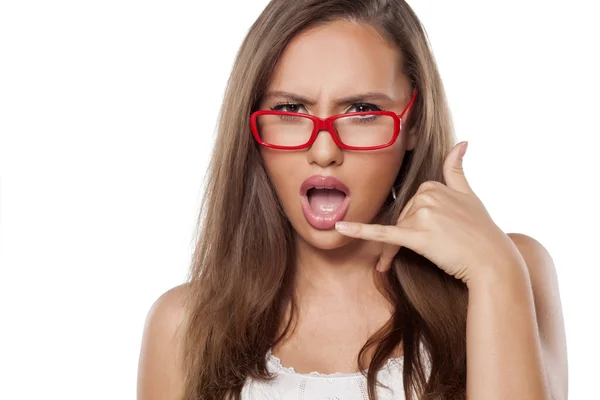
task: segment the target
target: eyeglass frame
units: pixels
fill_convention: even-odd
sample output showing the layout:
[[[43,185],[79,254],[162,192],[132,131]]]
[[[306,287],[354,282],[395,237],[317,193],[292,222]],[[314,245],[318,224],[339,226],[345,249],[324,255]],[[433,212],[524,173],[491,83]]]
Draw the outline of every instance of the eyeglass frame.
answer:
[[[388,147],[394,144],[401,132],[402,126],[402,118],[416,98],[418,90],[415,89],[408,103],[400,114],[390,111],[353,112],[353,113],[339,114],[325,118],[320,118],[313,115],[293,112],[270,110],[260,110],[253,112],[250,116],[250,125],[251,131],[256,141],[261,145],[270,148],[282,150],[297,150],[309,148],[315,141],[319,132],[324,130],[329,132],[337,146],[342,149],[353,150],[376,150]],[[375,146],[348,146],[342,142],[334,126],[335,120],[346,117],[363,115],[382,115],[391,116],[394,121],[393,135],[390,141],[386,144]],[[257,118],[262,115],[271,115],[294,116],[310,119],[313,123],[313,131],[308,141],[302,145],[290,146],[284,146],[271,144],[263,141],[258,133]]]

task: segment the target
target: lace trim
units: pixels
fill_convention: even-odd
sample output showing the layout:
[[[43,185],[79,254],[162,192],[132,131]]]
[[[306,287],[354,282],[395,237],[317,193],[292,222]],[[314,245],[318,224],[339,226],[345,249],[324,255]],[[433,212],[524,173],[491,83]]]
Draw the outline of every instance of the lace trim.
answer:
[[[293,367],[287,367],[282,365],[280,358],[272,354],[272,350],[268,350],[266,357],[267,357],[267,362],[278,372],[282,372],[295,375],[309,377],[332,378],[354,378],[363,376],[362,372],[346,373],[339,372],[331,373],[322,373],[315,371],[308,373],[297,373]],[[395,366],[403,366],[402,362],[403,356],[389,358],[380,371],[383,370],[388,370]],[[369,370],[366,368],[365,373]]]

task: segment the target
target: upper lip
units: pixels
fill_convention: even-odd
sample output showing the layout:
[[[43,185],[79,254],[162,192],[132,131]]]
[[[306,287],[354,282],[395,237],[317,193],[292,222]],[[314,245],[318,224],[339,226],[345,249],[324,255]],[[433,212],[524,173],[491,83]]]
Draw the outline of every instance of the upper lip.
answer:
[[[349,188],[342,182],[336,178],[332,176],[328,176],[314,175],[305,180],[302,184],[300,188],[300,195],[305,196],[308,190],[312,188],[318,188],[335,189],[339,190],[343,192],[347,195],[350,193]]]

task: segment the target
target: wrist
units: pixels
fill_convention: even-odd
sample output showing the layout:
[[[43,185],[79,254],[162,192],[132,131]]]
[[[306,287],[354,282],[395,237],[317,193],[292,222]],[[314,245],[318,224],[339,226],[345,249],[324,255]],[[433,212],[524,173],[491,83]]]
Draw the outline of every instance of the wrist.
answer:
[[[524,262],[517,262],[513,261],[507,261],[491,263],[487,267],[478,268],[479,272],[465,282],[469,291],[474,290],[489,290],[501,286],[508,286],[512,287],[516,284],[520,284],[524,282],[529,282],[529,276],[526,264]]]

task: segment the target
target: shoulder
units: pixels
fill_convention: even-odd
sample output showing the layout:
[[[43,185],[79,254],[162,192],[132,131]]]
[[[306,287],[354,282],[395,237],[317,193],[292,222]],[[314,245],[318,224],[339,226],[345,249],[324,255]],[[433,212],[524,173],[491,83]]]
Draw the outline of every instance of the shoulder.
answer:
[[[557,274],[553,259],[546,248],[537,240],[524,234],[510,233],[509,236],[518,249],[526,264],[529,275],[537,313],[541,312],[542,316],[538,315],[538,320],[548,312],[561,312]]]
[[[508,233],[507,236],[509,236],[518,249],[525,261],[527,265],[530,275],[533,274],[532,278],[549,278],[556,275],[555,266],[551,256],[548,251],[539,241],[528,235],[520,233]]]
[[[537,240],[525,234],[512,233],[508,235],[516,246],[524,259],[529,273],[540,339],[544,357],[544,361],[551,387],[553,393],[560,393],[565,399],[567,395],[568,379],[567,356],[565,328],[556,269],[553,259],[547,249]]]
[[[527,266],[534,294],[551,294],[550,291],[555,292],[555,295],[558,296],[558,284],[556,268],[552,257],[547,249],[537,240],[530,236],[519,233],[509,233],[508,235],[516,246],[521,254]],[[540,298],[539,301],[544,301],[544,298]]]
[[[518,233],[509,233],[508,235],[516,246],[524,259],[529,275],[532,289],[535,300],[536,310],[545,312],[547,307],[556,307],[560,306],[558,282],[556,268],[553,259],[547,249],[537,240],[527,235]],[[561,311],[559,309],[553,311]]]
[[[523,250],[529,253],[536,252],[538,253],[543,252],[547,253],[546,249],[539,241],[532,237],[522,233],[509,233],[507,234],[519,249],[519,250]]]
[[[182,325],[186,315],[186,298],[188,291],[188,284],[183,284],[168,290],[160,295],[152,304],[147,314],[144,326],[138,366],[137,395],[138,400],[171,399],[177,399],[183,388],[183,375],[181,359],[181,349],[183,334]]]
[[[161,294],[154,302],[149,309],[146,319],[146,325],[159,325],[165,328],[174,328],[175,323],[178,325],[182,322],[185,315],[187,297],[189,289],[189,284],[185,283],[172,288]]]

